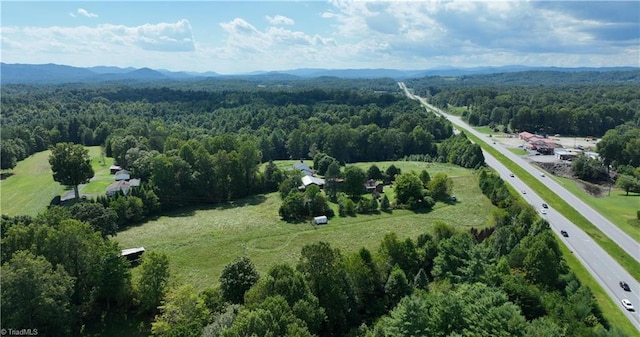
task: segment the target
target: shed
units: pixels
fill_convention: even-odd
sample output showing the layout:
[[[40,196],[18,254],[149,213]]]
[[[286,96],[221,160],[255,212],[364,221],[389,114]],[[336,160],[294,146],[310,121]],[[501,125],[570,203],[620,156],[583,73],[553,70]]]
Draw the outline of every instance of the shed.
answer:
[[[119,166],[114,164],[115,165],[111,165],[109,169],[110,169],[110,174],[115,175],[118,171],[122,170],[122,167]]]
[[[326,224],[328,223],[328,219],[327,216],[318,216],[313,218],[313,223],[317,225],[320,224]]]
[[[128,261],[133,262],[137,262],[145,252],[145,248],[143,247],[137,247],[135,248],[123,249],[121,252],[121,256],[125,257]]]

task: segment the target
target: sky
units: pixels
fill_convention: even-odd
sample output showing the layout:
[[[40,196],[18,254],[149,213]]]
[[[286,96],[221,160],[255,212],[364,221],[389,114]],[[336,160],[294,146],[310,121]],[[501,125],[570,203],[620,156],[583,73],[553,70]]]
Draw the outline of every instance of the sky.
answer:
[[[453,67],[471,67],[511,65],[577,67],[640,66],[640,1],[363,1],[332,0],[327,1],[4,1],[0,2],[1,61],[7,63],[43,64],[52,63],[83,67],[109,66],[162,69],[174,71],[213,72],[228,74],[310,68],[356,69],[377,68],[414,70]]]

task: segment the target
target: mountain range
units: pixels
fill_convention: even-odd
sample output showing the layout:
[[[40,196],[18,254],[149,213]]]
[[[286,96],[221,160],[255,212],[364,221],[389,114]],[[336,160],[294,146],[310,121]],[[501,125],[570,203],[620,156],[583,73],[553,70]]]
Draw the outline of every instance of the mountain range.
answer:
[[[208,78],[237,78],[263,80],[285,79],[290,80],[321,77],[356,78],[389,78],[400,80],[430,76],[459,76],[528,71],[558,71],[569,72],[592,71],[623,71],[640,69],[632,67],[574,68],[512,66],[490,67],[460,68],[439,68],[423,70],[373,69],[337,69],[305,68],[289,70],[265,72],[256,72],[232,75],[223,75],[213,72],[178,72],[160,69],[103,66],[89,67],[85,68],[54,64],[16,64],[0,63],[0,84],[53,84],[86,82],[131,81],[146,82],[164,80],[168,81],[185,80],[196,80]]]

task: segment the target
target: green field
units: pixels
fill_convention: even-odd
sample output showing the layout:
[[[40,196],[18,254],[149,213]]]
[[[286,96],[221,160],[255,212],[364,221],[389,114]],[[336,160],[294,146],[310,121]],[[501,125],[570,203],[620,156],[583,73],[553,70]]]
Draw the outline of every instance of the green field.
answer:
[[[0,212],[9,216],[24,215],[36,215],[44,210],[56,195],[62,195],[69,190],[53,180],[52,172],[48,160],[51,151],[44,151],[35,154],[18,163],[8,176],[0,182]],[[104,165],[100,146],[87,147],[92,160],[92,166],[96,174],[96,179],[108,179],[109,173],[108,168],[112,162],[112,158],[104,158]],[[104,194],[106,186],[99,191],[99,187],[94,187],[94,182],[90,182],[80,193],[85,194],[93,188],[97,193]],[[105,184],[101,181],[96,181],[95,184]]]
[[[15,168],[11,171],[11,175],[0,182],[0,206],[2,214],[6,214],[11,216],[20,215],[36,215],[44,209],[56,195],[61,195],[64,191],[64,187],[53,180],[52,174],[48,160],[51,151],[44,151],[33,155],[18,163]]]
[[[238,257],[246,255],[254,262],[259,271],[264,272],[276,262],[297,263],[302,246],[319,241],[326,241],[345,252],[351,252],[363,247],[376,250],[385,233],[396,232],[401,238],[408,237],[416,238],[420,234],[427,232],[435,221],[443,221],[463,229],[485,226],[494,207],[480,192],[475,172],[450,165],[412,162],[394,162],[404,172],[426,168],[431,175],[445,171],[454,181],[454,190],[459,202],[454,205],[438,203],[431,213],[419,213],[403,210],[394,210],[391,214],[385,213],[342,218],[336,216],[325,226],[313,226],[309,224],[289,224],[281,221],[278,212],[281,202],[278,194],[274,193],[247,198],[238,203],[231,203],[207,209],[190,209],[162,217],[119,233],[115,239],[125,248],[144,246],[147,250],[167,253],[171,262],[171,271],[177,283],[190,283],[200,290],[216,284],[223,267]],[[385,186],[385,193],[392,194],[393,190]],[[376,163],[381,168],[390,163]],[[356,164],[368,168],[370,163]]]
[[[447,109],[449,114],[453,115],[460,116],[464,113],[463,112],[468,110],[468,108],[466,106],[460,107],[449,105]]]
[[[528,155],[529,153],[529,151],[525,149],[519,148],[508,148],[508,150],[516,154],[521,156]]]
[[[612,188],[609,195],[601,197],[596,197],[589,194],[580,187],[577,182],[571,179],[557,177],[553,177],[568,190],[608,219],[625,232],[635,240],[640,242],[640,222],[637,218],[636,211],[640,210],[640,194],[631,193],[628,195],[622,190],[616,188]]]

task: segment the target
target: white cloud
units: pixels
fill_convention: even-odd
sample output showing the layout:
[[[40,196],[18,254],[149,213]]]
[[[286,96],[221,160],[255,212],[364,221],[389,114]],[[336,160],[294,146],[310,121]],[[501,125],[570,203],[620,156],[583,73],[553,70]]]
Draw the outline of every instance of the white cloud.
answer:
[[[294,25],[295,23],[293,19],[281,15],[277,15],[273,17],[267,15],[266,18],[269,23],[273,25]]]
[[[94,13],[89,12],[86,10],[82,8],[78,8],[77,11],[77,13],[81,15],[86,17],[93,18],[98,17],[98,15]]]
[[[2,27],[2,41],[3,57],[20,59],[22,54],[25,58],[42,56],[50,57],[66,57],[83,58],[88,62],[97,62],[101,59],[104,64],[108,64],[112,62],[115,55],[134,55],[142,51],[165,52],[190,52],[195,49],[189,21],[181,20],[175,23],[146,24],[139,26],[130,26],[106,24],[93,27],[84,26],[68,27],[55,26],[51,27]],[[53,59],[45,62],[56,62]],[[42,60],[35,63],[43,63]],[[66,64],[69,62],[60,62]]]
[[[623,55],[629,54],[624,49],[615,45],[612,38],[600,42],[596,36],[634,36],[632,29],[627,29],[626,34],[615,34],[628,27],[624,25],[604,25],[591,17],[586,19],[573,15],[574,12],[550,10],[545,6],[539,7],[532,3],[512,1],[486,2],[459,0],[442,2],[430,1],[395,1],[391,2],[369,1],[344,1],[336,0],[331,2],[334,8],[325,12],[320,16],[334,23],[336,33],[332,36],[341,44],[348,44],[352,51],[360,51],[361,55],[352,57],[362,60],[370,58],[374,52],[380,57],[399,63],[403,60],[412,60],[411,67],[431,66],[434,60],[448,64],[447,59],[458,63],[468,59],[470,63],[482,60],[483,64],[494,64],[499,61],[512,64],[519,59],[533,63],[537,54],[543,57],[553,57],[556,62],[575,61],[573,57],[559,58],[562,54],[573,55],[591,54],[593,58],[619,53]],[[630,44],[623,41],[619,45],[629,48]],[[530,55],[526,60],[521,55]],[[584,60],[584,56],[576,59]]]
[[[203,28],[196,26],[199,21],[181,21],[130,26],[110,24],[70,27],[2,27],[0,34],[3,62],[82,64],[91,65],[120,63],[124,66],[146,66],[182,70],[211,70],[228,73],[256,70],[273,70],[310,67],[362,68],[366,67],[412,69],[449,65],[454,66],[500,65],[509,64],[572,66],[605,65],[637,65],[640,41],[640,31],[637,19],[638,2],[614,2],[611,9],[608,3],[586,1],[578,2],[471,1],[467,0],[352,1],[331,0],[312,13],[301,13],[314,17],[307,22],[296,12],[297,21],[282,15],[260,13],[255,22],[240,17],[212,26],[209,20]],[[97,15],[81,8],[68,15],[77,18],[93,18]],[[203,29],[201,41],[194,41],[192,26]]]
[[[253,51],[263,53],[269,53],[282,48],[287,48],[299,46],[319,46],[332,44],[334,40],[316,35],[311,36],[301,31],[296,31],[280,27],[268,27],[263,31],[259,30],[253,25],[241,18],[236,18],[229,22],[224,22],[219,25],[227,35],[225,39],[227,48],[234,48],[244,51]]]

